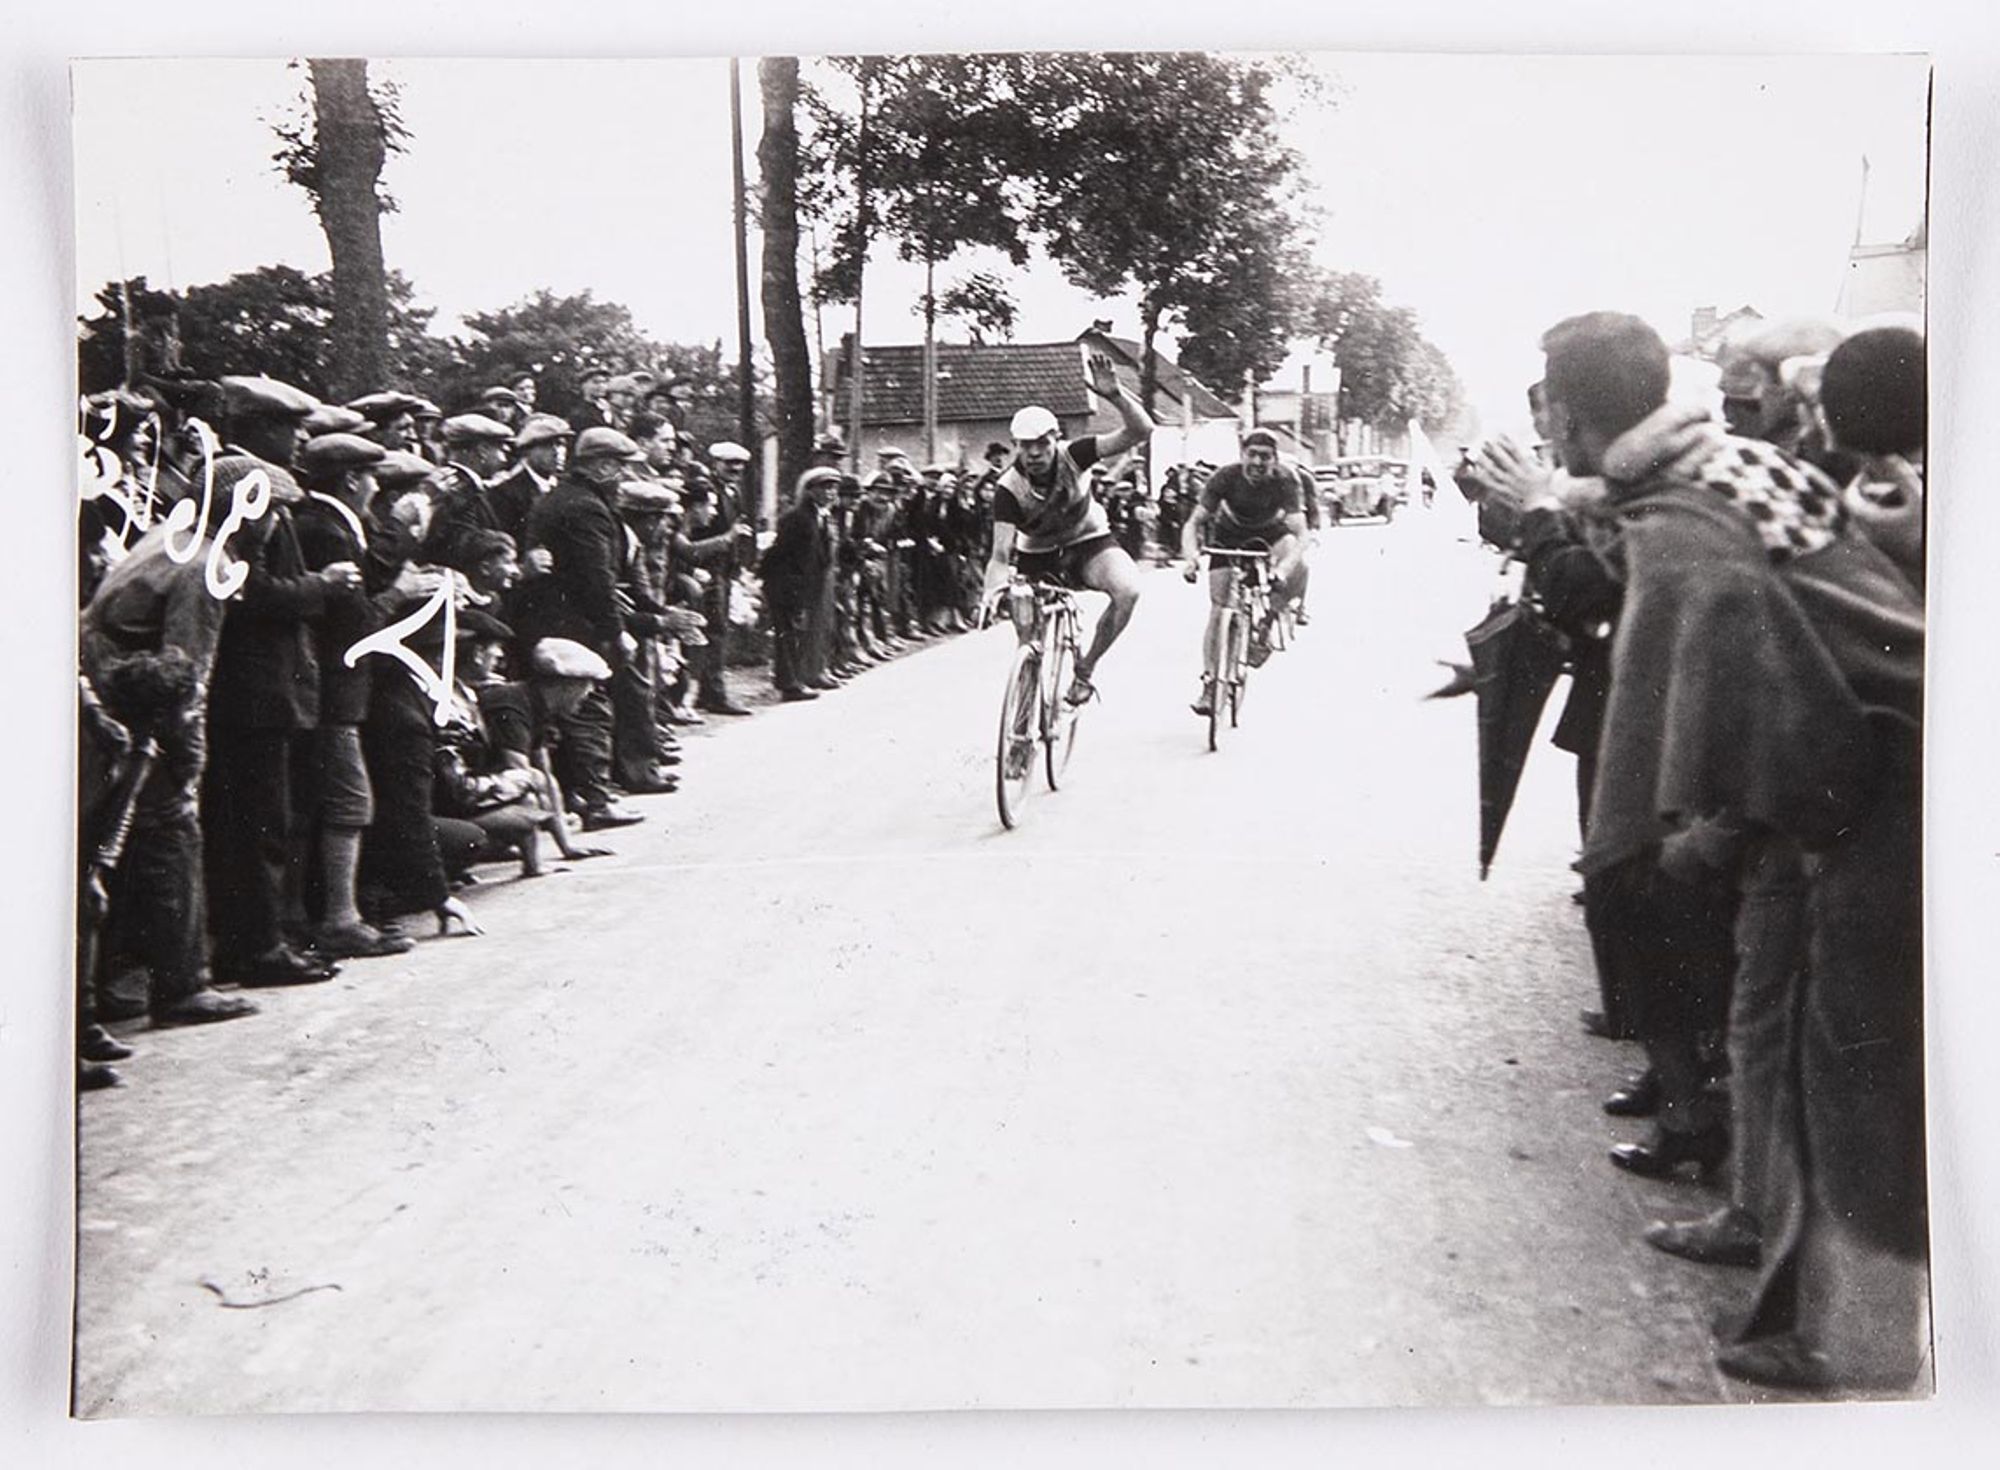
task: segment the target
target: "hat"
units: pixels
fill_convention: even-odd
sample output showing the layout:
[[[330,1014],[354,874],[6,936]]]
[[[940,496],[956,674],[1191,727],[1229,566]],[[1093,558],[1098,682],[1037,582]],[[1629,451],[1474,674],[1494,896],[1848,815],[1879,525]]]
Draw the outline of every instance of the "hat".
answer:
[[[220,381],[224,396],[225,415],[237,418],[291,418],[303,420],[322,405],[314,396],[289,384],[265,376],[225,376]]]
[[[420,397],[414,397],[410,411],[414,416],[420,419],[439,419],[443,417],[442,409],[436,404],[427,399]]]
[[[510,387],[497,384],[484,390],[480,395],[480,401],[484,403],[497,403],[517,408],[524,407],[522,400]]]
[[[877,457],[878,465],[886,465],[892,461],[899,460],[908,462],[909,458],[907,452],[896,446],[885,446],[877,451]]]
[[[387,390],[366,395],[349,401],[346,407],[379,424],[387,422],[405,413],[415,414],[427,401],[410,394],[392,390]]]
[[[570,437],[572,430],[569,424],[561,418],[544,414],[533,414],[528,417],[514,437],[516,447],[523,450],[543,444],[559,442]]]
[[[750,451],[731,441],[721,441],[709,446],[708,455],[711,460],[720,463],[746,463],[751,459]]]
[[[940,462],[926,466],[921,473],[926,477],[940,477],[950,472],[952,467]]]
[[[385,452],[374,471],[378,483],[386,487],[400,486],[420,483],[428,479],[436,471],[436,466],[420,455],[404,450],[391,450]]]
[[[1060,423],[1051,411],[1039,405],[1031,405],[1021,409],[1014,415],[1010,425],[1010,436],[1017,441],[1027,441],[1060,434]]]
[[[351,434],[372,422],[365,415],[340,405],[323,404],[306,417],[303,427],[306,433],[315,437],[332,434]]]
[[[301,468],[309,474],[344,471],[356,468],[371,468],[381,463],[387,452],[374,442],[351,433],[333,432],[312,437],[300,450],[298,457]]]
[[[846,446],[841,436],[835,433],[829,433],[819,437],[813,447],[813,453],[820,454],[846,455]]]
[[[446,419],[441,427],[442,438],[447,445],[460,445],[508,442],[514,440],[514,431],[506,424],[476,413],[466,413]]]
[[[839,484],[844,478],[840,472],[830,467],[820,466],[810,468],[802,473],[797,482],[797,491],[802,492],[809,485],[831,481]]]
[[[660,482],[644,480],[629,480],[620,483],[617,496],[617,508],[639,514],[663,514],[680,508],[680,497],[672,488]]]
[[[572,459],[578,462],[601,458],[613,458],[635,463],[644,461],[644,453],[634,441],[620,431],[603,426],[593,426],[582,431],[577,437],[572,450]]]
[[[457,637],[460,642],[511,642],[515,635],[513,629],[497,618],[476,608],[467,608],[456,612]],[[504,536],[505,533],[491,533]]]
[[[625,374],[612,377],[606,387],[607,393],[616,392],[639,393],[639,384],[631,374]]]
[[[531,665],[534,673],[547,677],[601,681],[610,678],[611,670],[602,657],[587,647],[572,640],[546,636],[537,642],[532,650]]]

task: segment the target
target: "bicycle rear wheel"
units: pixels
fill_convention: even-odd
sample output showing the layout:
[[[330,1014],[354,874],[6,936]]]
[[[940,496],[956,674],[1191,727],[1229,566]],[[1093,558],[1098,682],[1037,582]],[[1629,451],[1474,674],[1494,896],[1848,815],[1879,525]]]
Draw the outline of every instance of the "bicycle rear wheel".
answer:
[[[1209,703],[1207,738],[1209,751],[1214,752],[1219,748],[1219,737],[1224,716],[1223,709],[1232,676],[1235,630],[1240,619],[1234,608],[1225,608],[1222,613],[1222,624],[1218,638],[1218,659],[1215,677],[1208,691]]]
[[[1010,830],[1016,826],[1034,763],[1035,747],[1040,734],[1040,653],[1033,644],[1023,643],[1017,648],[1005,688],[996,749],[996,801],[1002,825]]]
[[[1067,690],[1074,671],[1075,648],[1068,629],[1058,632],[1054,651],[1052,671],[1046,687],[1051,692],[1043,704],[1045,772],[1049,788],[1057,791],[1073,750],[1082,706],[1068,703]]]

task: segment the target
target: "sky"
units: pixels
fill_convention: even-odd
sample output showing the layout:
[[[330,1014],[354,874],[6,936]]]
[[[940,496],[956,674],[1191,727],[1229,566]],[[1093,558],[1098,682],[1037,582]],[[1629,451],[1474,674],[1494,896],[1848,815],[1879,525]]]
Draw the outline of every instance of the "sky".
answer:
[[[1538,334],[1561,316],[1604,306],[1633,311],[1680,337],[1695,307],[1753,305],[1766,315],[1830,311],[1858,220],[1869,241],[1900,240],[1922,216],[1926,167],[1926,64],[1916,57],[1682,58],[1421,56],[1374,54],[1315,57],[1331,87],[1287,117],[1284,136],[1307,160],[1320,262],[1378,276],[1391,303],[1409,306],[1456,367],[1481,418],[1496,425],[1520,418],[1521,390],[1536,374]],[[385,253],[450,330],[464,314],[508,304],[541,287],[623,302],[652,336],[677,342],[735,339],[726,61],[395,60],[375,68],[400,85],[412,149],[389,163],[384,182],[402,207],[384,220]],[[177,288],[273,262],[324,270],[327,248],[305,196],[275,173],[269,124],[302,89],[304,72],[277,61],[80,62],[73,73],[79,311],[103,282],[131,273]],[[1101,316],[1136,335],[1133,303],[1093,301],[1042,260],[1016,278],[1020,341],[1067,339]],[[869,268],[865,337],[872,343],[915,341],[920,271],[880,253]],[[753,61],[743,71],[750,172],[760,118]],[[853,322],[843,307],[817,323],[830,346]],[[943,277],[993,262],[969,258]]]

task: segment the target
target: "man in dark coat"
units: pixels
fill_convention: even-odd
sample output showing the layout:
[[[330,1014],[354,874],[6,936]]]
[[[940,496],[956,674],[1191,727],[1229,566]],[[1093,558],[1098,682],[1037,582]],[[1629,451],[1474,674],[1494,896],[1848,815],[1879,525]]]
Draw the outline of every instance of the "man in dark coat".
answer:
[[[506,446],[514,442],[514,431],[503,423],[473,412],[445,420],[441,433],[451,458],[435,480],[436,511],[424,547],[425,561],[466,571],[463,541],[474,530],[507,530],[488,492],[488,483],[502,471]]]
[[[294,516],[304,565],[313,572],[344,563],[363,567],[363,585],[331,591],[317,628],[321,715],[315,728],[298,736],[293,756],[300,845],[316,847],[322,913],[312,947],[330,958],[358,958],[406,953],[412,941],[368,925],[357,908],[356,881],[363,834],[373,821],[374,801],[360,733],[368,711],[371,669],[346,665],[345,653],[385,623],[370,595],[385,592],[400,569],[401,559],[384,557],[379,536],[372,546],[366,520],[377,489],[372,472],[386,455],[377,444],[349,433],[332,433],[309,440],[299,454],[300,475],[307,494]]]
[[[513,439],[517,460],[513,467],[487,485],[486,497],[496,528],[506,532],[518,547],[525,543],[528,520],[534,506],[558,484],[571,431],[565,421],[550,415],[530,415]]]
[[[217,976],[248,986],[306,984],[330,978],[336,967],[326,960],[305,958],[286,941],[281,929],[293,846],[291,753],[296,736],[320,721],[320,689],[315,626],[335,592],[362,586],[362,570],[352,562],[335,562],[314,573],[305,564],[291,514],[304,495],[287,467],[295,452],[300,424],[317,404],[307,394],[267,379],[224,379],[227,445],[215,468],[216,493],[225,496],[244,478],[261,473],[272,487],[268,514],[235,533],[230,549],[243,558],[247,575],[230,603],[218,644],[209,707],[210,758],[203,798],[207,877]]]
[[[533,508],[528,525],[528,546],[545,551],[553,563],[550,572],[524,586],[515,608],[515,625],[527,646],[544,637],[568,638],[590,649],[613,668],[634,653],[637,641],[627,629],[618,587],[626,553],[626,533],[615,510],[618,485],[645,458],[642,449],[621,431],[594,427],[577,435],[569,476]],[[611,793],[614,716],[610,697],[600,682],[563,722],[556,776],[591,830],[643,821],[642,815],[613,803]]]
[[[732,593],[739,564],[735,548],[710,568],[707,640],[700,667],[698,708],[711,713],[739,716],[750,712],[732,699],[727,688],[728,650]],[[710,446],[709,455],[713,468],[713,498],[698,534],[709,539],[741,528],[754,535],[754,516],[743,506],[741,477],[751,455],[741,446],[725,441]]]
[[[783,700],[795,702],[818,698],[817,692],[807,684],[805,662],[812,615],[820,600],[832,566],[834,550],[826,509],[827,499],[841,478],[836,470],[815,467],[801,475],[794,505],[780,518],[775,538],[765,553],[760,568],[775,632],[774,679]]]

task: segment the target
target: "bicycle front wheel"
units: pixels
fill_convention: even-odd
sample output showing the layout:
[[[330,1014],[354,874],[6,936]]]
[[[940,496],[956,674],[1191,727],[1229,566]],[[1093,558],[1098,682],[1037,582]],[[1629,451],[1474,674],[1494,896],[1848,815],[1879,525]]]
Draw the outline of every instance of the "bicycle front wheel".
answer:
[[[996,801],[1002,825],[1009,830],[1017,826],[1040,736],[1040,655],[1035,645],[1024,643],[1017,648],[1008,676],[1001,713],[996,750]]]
[[[1229,705],[1228,716],[1231,729],[1236,728],[1240,722],[1240,709],[1250,672],[1249,649],[1251,634],[1251,617],[1239,613],[1232,626],[1229,662],[1230,670],[1226,691]]]
[[[1057,791],[1073,750],[1082,707],[1068,703],[1067,690],[1074,671],[1075,646],[1067,637],[1059,636],[1054,647],[1052,669],[1043,706],[1045,759],[1045,772],[1049,788]]]

